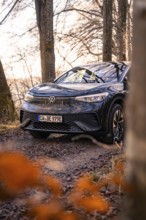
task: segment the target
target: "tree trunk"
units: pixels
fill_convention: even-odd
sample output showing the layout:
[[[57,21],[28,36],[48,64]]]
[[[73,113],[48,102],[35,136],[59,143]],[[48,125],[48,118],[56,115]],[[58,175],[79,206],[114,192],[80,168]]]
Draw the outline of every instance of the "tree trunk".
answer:
[[[35,0],[36,11],[37,21],[39,31],[40,39],[40,45],[41,61],[42,81],[44,82],[48,82],[54,80],[55,76],[55,62],[54,45],[53,26],[53,0]]]
[[[5,123],[9,121],[13,121],[14,120],[16,115],[15,112],[14,104],[12,99],[10,91],[6,80],[3,68],[1,61],[0,62],[0,123]]]
[[[118,28],[117,27],[118,33],[117,32],[118,40],[118,58],[117,56],[118,61],[126,61],[126,37],[127,21],[127,16],[128,4],[128,0],[118,0]]]
[[[146,220],[146,42],[146,0],[134,0],[134,21],[133,44],[133,56],[132,71],[130,76],[131,78],[131,86],[130,93],[128,101],[128,111],[127,115],[128,127],[128,132],[126,140],[126,144],[128,147],[126,153],[128,161],[128,172],[131,183],[135,186],[136,190],[131,196],[132,199],[130,203],[129,207],[127,207],[127,216],[123,220],[127,219],[132,220]]]
[[[130,61],[131,61],[132,57],[132,39],[131,41],[132,37],[132,32],[131,21],[132,17],[131,16],[131,12],[130,12],[132,5],[131,7],[132,3],[131,1],[128,5],[127,18],[127,60]]]
[[[103,61],[111,61],[112,59],[112,25],[113,27],[112,22],[112,14],[113,4],[113,0],[104,0],[103,3]]]

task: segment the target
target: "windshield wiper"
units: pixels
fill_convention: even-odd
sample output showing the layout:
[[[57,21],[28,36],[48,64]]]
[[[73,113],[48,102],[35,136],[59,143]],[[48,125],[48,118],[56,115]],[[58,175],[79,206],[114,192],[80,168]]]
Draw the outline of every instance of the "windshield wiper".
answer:
[[[105,83],[105,82],[102,77],[101,77],[97,75],[96,74],[96,79],[98,83],[101,83],[97,80],[99,79],[103,82]]]
[[[93,73],[95,75],[96,79],[97,82],[100,83],[98,80],[99,78],[102,82],[106,83],[105,82],[102,77],[101,77],[97,75],[93,72],[85,68],[87,74],[89,74],[91,76]]]

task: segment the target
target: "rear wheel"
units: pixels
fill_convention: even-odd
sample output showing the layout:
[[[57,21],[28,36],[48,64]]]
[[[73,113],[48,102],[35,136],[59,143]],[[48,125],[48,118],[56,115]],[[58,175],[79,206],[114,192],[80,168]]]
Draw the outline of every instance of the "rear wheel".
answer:
[[[30,134],[36,139],[45,139],[51,134],[47,132],[31,131],[30,131]]]
[[[123,109],[121,105],[117,104],[115,104],[112,109],[109,117],[108,126],[108,132],[105,138],[105,142],[109,144],[112,144],[116,142],[120,143],[123,139],[124,135],[124,118]]]

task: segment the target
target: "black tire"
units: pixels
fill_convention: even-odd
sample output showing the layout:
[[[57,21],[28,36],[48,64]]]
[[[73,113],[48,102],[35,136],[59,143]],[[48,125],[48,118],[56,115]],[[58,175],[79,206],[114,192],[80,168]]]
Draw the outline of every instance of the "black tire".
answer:
[[[104,140],[104,142],[108,144],[112,144],[116,142],[119,143],[123,140],[124,136],[124,118],[123,109],[121,105],[117,104],[116,104],[113,106],[108,119],[108,131],[106,135],[103,140]]]
[[[45,139],[51,134],[47,132],[31,131],[30,131],[30,134],[34,137],[32,138],[39,139]]]

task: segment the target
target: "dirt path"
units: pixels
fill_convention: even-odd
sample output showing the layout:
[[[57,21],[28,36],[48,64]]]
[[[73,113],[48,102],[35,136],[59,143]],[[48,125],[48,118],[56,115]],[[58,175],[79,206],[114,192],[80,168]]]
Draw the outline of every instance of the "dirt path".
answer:
[[[0,149],[3,150],[8,149],[6,150],[18,151],[22,152],[30,158],[34,160],[45,160],[45,163],[43,171],[47,174],[51,174],[57,177],[62,183],[64,188],[64,192],[68,192],[72,187],[75,181],[78,177],[84,173],[93,172],[91,173],[102,175],[109,172],[111,169],[111,158],[118,154],[117,150],[112,149],[112,148],[108,150],[103,148],[98,147],[97,145],[93,144],[91,140],[85,139],[80,139],[77,141],[72,141],[72,136],[68,135],[52,135],[46,140],[36,140],[32,138],[28,132],[24,132],[19,129],[15,129],[8,132],[3,132],[0,136]],[[0,205],[0,219],[12,219],[12,215],[14,219],[24,219],[21,217],[22,207],[21,209],[16,206],[19,205],[14,203],[10,205],[7,203]],[[102,215],[98,216],[98,219],[111,219],[115,216],[118,209],[116,206],[117,202],[113,206],[113,211],[107,216]],[[16,217],[14,218],[13,213],[14,209],[19,210],[19,212],[15,213]],[[115,200],[115,196],[117,197],[116,193],[113,200]],[[6,212],[8,214],[3,214]]]

